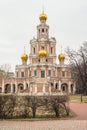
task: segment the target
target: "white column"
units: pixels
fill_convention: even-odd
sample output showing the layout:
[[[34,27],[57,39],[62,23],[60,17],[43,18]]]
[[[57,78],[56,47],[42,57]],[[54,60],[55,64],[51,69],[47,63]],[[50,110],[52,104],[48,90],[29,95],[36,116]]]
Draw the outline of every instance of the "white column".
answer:
[[[3,78],[2,80],[2,93],[6,92],[5,91],[4,80]]]
[[[17,81],[15,81],[15,93],[17,93],[17,88],[18,90],[17,85]]]
[[[30,84],[30,92],[32,95],[32,86]]]
[[[56,85],[55,81],[53,86],[54,86],[55,89],[55,83]]]
[[[13,89],[12,82],[11,83],[11,93],[13,93]]]
[[[71,82],[69,80],[68,88],[68,92],[71,93]]]
[[[26,83],[24,79],[24,91],[26,88]]]
[[[37,93],[37,85],[35,85],[35,93]]]
[[[49,93],[51,96],[51,86],[49,86]]]
[[[61,90],[61,81],[59,79],[59,90]]]
[[[75,94],[76,88],[76,86],[74,82],[73,89],[73,94]]]
[[[29,80],[28,82],[28,89],[30,87]]]
[[[43,93],[45,93],[45,83],[43,86]]]

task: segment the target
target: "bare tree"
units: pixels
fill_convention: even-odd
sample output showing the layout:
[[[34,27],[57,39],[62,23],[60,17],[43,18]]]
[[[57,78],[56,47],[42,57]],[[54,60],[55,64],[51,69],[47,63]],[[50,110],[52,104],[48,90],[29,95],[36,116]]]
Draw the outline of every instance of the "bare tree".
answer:
[[[84,94],[87,94],[87,43],[85,42],[80,48],[78,51],[72,50],[69,48],[67,48],[66,52],[68,56],[70,64],[72,75],[72,76],[76,83],[78,87],[78,89],[82,90]]]
[[[2,75],[2,76],[4,79],[8,77],[10,69],[11,68],[9,64],[3,64],[3,66],[2,64],[0,68]]]

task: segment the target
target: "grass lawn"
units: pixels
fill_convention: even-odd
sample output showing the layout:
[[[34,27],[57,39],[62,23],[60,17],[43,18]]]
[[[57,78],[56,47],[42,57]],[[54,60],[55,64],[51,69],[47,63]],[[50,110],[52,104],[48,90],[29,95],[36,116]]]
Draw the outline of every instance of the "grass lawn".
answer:
[[[69,100],[70,98],[70,102],[81,102],[81,95],[70,95]],[[82,101],[83,103],[87,103],[87,96],[83,96],[82,94]]]

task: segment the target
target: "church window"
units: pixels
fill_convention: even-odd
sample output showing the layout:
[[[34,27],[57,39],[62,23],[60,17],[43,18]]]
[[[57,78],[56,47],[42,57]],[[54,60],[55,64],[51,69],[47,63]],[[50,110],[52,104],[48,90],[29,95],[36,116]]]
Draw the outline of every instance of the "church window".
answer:
[[[44,32],[44,28],[43,27],[42,32]]]
[[[51,70],[48,70],[48,76],[51,76]]]
[[[37,70],[34,70],[34,76],[38,75],[37,74]]]
[[[16,76],[18,77],[18,72],[16,72]]]
[[[53,52],[53,47],[51,47],[51,55]]]
[[[29,71],[29,76],[31,76],[31,71]]]
[[[35,48],[33,48],[34,53],[35,55]]]
[[[53,71],[53,76],[55,76],[55,71]]]
[[[48,62],[48,59],[46,59],[46,62]]]
[[[65,77],[65,71],[62,71],[62,77]]]
[[[43,49],[41,50],[44,50],[44,46],[40,47]]]
[[[40,62],[40,59],[37,61]]]
[[[26,88],[28,88],[28,84],[26,82]]]
[[[41,73],[41,78],[44,78],[45,76],[45,71],[42,70]]]
[[[21,77],[24,77],[24,71],[21,72]]]

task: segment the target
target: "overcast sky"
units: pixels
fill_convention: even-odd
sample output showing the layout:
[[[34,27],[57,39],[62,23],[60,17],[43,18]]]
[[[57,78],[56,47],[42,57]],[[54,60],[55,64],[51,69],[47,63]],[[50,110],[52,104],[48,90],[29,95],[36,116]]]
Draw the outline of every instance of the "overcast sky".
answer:
[[[29,53],[29,41],[34,37],[36,37],[36,27],[39,23],[38,15],[42,12],[42,7],[44,4],[44,10],[48,17],[47,23],[50,27],[50,37],[55,37],[57,41],[57,54],[59,53],[61,49],[61,45],[63,46],[63,50],[68,46],[74,49],[78,49],[81,44],[86,41],[87,41],[87,0],[0,0],[0,65],[5,64],[10,64],[11,66],[11,70],[15,71],[14,70],[16,64],[20,64],[22,62],[21,61],[20,57],[24,50],[24,43],[26,46],[26,52]]]

